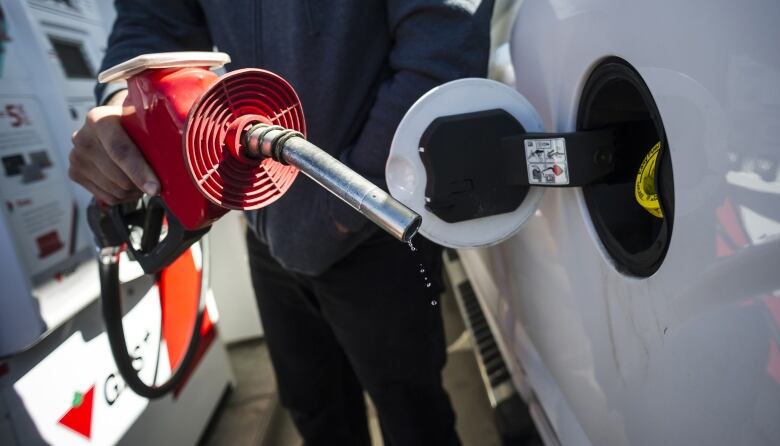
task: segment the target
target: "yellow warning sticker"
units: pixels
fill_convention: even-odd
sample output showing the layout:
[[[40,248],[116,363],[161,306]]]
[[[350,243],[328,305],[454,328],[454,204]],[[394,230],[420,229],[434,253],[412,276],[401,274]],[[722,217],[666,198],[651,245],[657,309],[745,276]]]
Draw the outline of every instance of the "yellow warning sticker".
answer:
[[[661,210],[655,186],[656,165],[661,146],[661,142],[657,142],[648,153],[641,164],[636,177],[635,186],[635,199],[642,207],[655,217],[663,218],[663,214]]]

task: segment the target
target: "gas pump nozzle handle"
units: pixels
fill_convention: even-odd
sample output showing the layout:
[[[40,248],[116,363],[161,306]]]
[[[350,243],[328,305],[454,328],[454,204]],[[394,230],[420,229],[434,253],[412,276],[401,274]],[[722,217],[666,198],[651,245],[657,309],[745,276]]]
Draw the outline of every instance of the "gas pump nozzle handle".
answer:
[[[310,178],[345,202],[400,241],[409,242],[417,232],[422,221],[420,216],[371,182],[345,165],[329,154],[307,140],[299,133],[279,127],[260,124],[247,130],[244,141],[248,156],[255,158],[269,157],[278,162],[294,166]]]
[[[95,243],[98,249],[110,247],[119,247],[124,241],[119,233],[114,226],[108,212],[109,206],[93,198],[90,203],[87,209],[87,221],[89,226],[93,233],[95,239]]]

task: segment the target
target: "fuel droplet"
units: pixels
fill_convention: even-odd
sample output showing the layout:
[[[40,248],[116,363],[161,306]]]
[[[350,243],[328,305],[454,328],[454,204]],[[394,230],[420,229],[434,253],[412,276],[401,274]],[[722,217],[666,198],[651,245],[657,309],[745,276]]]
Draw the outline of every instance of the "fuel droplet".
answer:
[[[426,287],[429,288],[433,285],[430,283],[426,283]]]
[[[415,248],[411,240],[410,240],[407,242],[409,247],[412,252],[416,252],[417,250],[417,248]]]
[[[431,303],[432,306],[435,306],[439,303],[435,300],[432,300]]]

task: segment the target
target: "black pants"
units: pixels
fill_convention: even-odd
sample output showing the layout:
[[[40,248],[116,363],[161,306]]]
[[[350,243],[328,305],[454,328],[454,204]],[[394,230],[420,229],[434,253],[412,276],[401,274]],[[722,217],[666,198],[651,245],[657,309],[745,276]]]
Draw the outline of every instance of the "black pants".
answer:
[[[393,445],[443,445],[460,444],[454,429],[454,416],[448,396],[442,387],[441,374],[446,355],[440,307],[431,303],[441,292],[441,249],[419,237],[418,253],[412,253],[407,246],[380,232],[320,276],[310,277],[286,271],[271,257],[266,247],[249,231],[248,240],[252,277],[267,342],[277,380],[281,403],[287,408],[307,445],[370,445],[363,389],[367,391],[376,406],[385,441]],[[427,272],[420,273],[420,263]],[[427,288],[425,277],[432,283]]]

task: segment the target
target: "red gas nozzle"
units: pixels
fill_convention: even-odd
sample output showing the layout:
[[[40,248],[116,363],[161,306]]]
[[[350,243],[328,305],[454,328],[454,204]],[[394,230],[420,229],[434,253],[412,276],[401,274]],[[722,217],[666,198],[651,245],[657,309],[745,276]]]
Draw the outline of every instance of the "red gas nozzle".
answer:
[[[293,88],[281,77],[261,69],[237,70],[219,77],[207,68],[229,61],[226,55],[182,54],[146,55],[119,65],[101,74],[102,81],[127,79],[129,92],[125,102],[122,123],[162,182],[161,199],[168,214],[176,219],[188,233],[203,230],[229,210],[252,210],[270,205],[288,190],[300,170],[400,240],[408,241],[420,226],[419,216],[392,198],[384,191],[305,139],[306,127],[301,103]]]
[[[297,169],[269,159],[253,159],[245,155],[241,139],[247,128],[260,123],[282,126],[302,133],[306,131],[301,103],[293,89],[284,79],[270,72],[258,69],[238,70],[219,77],[205,66],[197,67],[185,55],[178,58],[162,54],[142,57],[140,62],[131,60],[103,73],[101,77],[108,80],[127,79],[129,92],[124,105],[122,123],[162,182],[161,197],[172,214],[190,231],[205,228],[229,210],[251,210],[269,205],[286,192],[297,175]],[[207,61],[208,54],[197,59]]]

